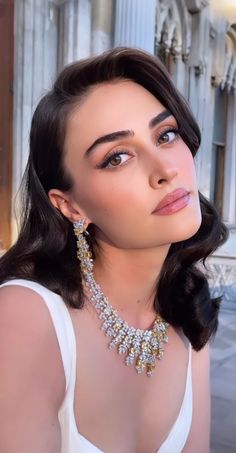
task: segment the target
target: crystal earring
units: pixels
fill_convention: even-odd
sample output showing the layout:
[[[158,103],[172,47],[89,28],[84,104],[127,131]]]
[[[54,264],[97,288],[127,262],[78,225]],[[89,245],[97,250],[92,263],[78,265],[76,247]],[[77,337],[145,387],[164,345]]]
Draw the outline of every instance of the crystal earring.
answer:
[[[74,233],[77,238],[77,257],[80,261],[80,264],[81,270],[84,276],[85,277],[92,273],[93,269],[93,264],[92,253],[86,240],[85,235],[90,235],[87,231],[87,223],[85,219],[80,219],[80,220],[73,223],[74,231]]]

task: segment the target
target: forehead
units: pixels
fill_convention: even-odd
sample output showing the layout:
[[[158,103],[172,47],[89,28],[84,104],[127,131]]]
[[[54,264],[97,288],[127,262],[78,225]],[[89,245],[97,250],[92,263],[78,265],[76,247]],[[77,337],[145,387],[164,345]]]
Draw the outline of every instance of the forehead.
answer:
[[[118,119],[119,123],[123,117],[125,119],[127,118],[131,119],[129,113],[136,116],[135,111],[140,116],[143,110],[149,112],[153,109],[155,114],[157,109],[162,110],[163,108],[159,101],[147,90],[140,85],[132,81],[126,80],[121,80],[112,82],[99,84],[92,88],[89,93],[78,107],[71,115],[71,120],[82,124],[83,120],[87,122],[89,118],[96,119],[96,126],[101,124],[104,128],[105,126],[102,121],[106,120],[106,124],[114,124]],[[138,111],[136,110],[138,106]]]
[[[69,117],[67,127],[67,134],[71,133],[75,129],[83,135],[83,132],[91,133],[95,130],[96,134],[104,134],[112,132],[119,129],[132,128],[132,123],[148,121],[164,109],[161,103],[148,91],[140,85],[128,80],[121,80],[112,82],[100,84],[93,88],[85,98],[78,106],[74,108]]]
[[[98,136],[111,133],[117,130],[134,129],[142,125],[148,125],[149,120],[162,111],[163,107],[159,101],[148,91],[140,85],[128,80],[113,81],[115,82],[103,83],[98,85],[92,89],[79,106],[75,107],[68,118],[66,134],[66,143],[76,137],[79,137],[79,146],[85,148],[89,146],[91,141],[95,140]]]

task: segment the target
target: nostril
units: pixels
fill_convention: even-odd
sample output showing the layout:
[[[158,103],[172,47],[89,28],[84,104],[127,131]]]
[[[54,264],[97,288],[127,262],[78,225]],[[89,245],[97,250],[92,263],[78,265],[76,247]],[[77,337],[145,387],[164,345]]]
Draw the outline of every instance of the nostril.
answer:
[[[167,180],[163,178],[158,180],[158,184],[162,184],[163,183]]]

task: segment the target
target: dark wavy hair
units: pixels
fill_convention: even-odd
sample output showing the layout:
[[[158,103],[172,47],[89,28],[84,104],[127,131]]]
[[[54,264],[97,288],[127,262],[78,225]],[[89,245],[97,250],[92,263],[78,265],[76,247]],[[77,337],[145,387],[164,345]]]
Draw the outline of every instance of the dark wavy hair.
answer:
[[[115,48],[98,56],[76,62],[66,67],[59,75],[52,89],[40,101],[33,116],[30,137],[30,152],[26,170],[23,178],[22,215],[21,229],[16,244],[0,259],[0,283],[13,278],[21,278],[39,282],[61,296],[69,306],[80,309],[83,305],[83,294],[78,261],[76,257],[76,244],[71,223],[51,204],[47,194],[53,187],[67,192],[72,188],[73,182],[63,167],[63,149],[68,115],[74,106],[79,104],[92,86],[99,83],[125,78],[138,83],[155,96],[162,105],[172,113],[176,120],[183,140],[195,156],[200,144],[200,130],[186,102],[175,88],[167,71],[158,58],[136,49],[124,48]],[[188,240],[172,244],[163,265],[156,290],[155,308],[172,326],[181,327],[195,350],[200,350],[216,331],[220,299],[211,299],[207,280],[199,265],[227,238],[227,230],[220,220],[214,207],[200,193],[200,201],[202,216],[202,223],[197,233]],[[96,240],[93,234],[93,226],[90,226],[91,246],[96,257]]]

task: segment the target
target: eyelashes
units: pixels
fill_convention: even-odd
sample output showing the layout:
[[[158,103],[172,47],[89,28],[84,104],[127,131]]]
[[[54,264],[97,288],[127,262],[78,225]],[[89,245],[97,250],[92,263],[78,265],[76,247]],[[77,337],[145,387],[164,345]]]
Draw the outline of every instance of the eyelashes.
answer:
[[[124,164],[124,160],[123,162],[119,162],[119,157],[122,156],[132,156],[132,154],[127,150],[120,150],[122,149],[113,151],[107,155],[105,159],[96,167],[100,169],[109,167],[109,163],[110,164],[110,168],[113,167],[115,168]],[[112,164],[112,159],[114,162],[113,166]],[[117,161],[117,163],[115,163],[115,158]]]
[[[125,159],[123,158],[128,156],[132,157],[133,153],[126,149],[117,149],[109,152],[102,161],[95,167],[99,169],[110,168],[114,168],[122,166],[129,160],[129,158]],[[155,144],[158,146],[164,146],[174,142],[180,137],[180,130],[176,127],[170,127],[163,131],[158,133],[155,137]]]
[[[175,128],[171,128],[160,134],[158,134],[158,136],[156,140],[157,144],[162,145],[160,144],[165,144],[174,142],[177,138],[179,135],[179,130]],[[167,141],[165,139],[167,136],[169,139],[169,134],[171,137],[172,138]],[[172,133],[172,137],[171,135]]]

